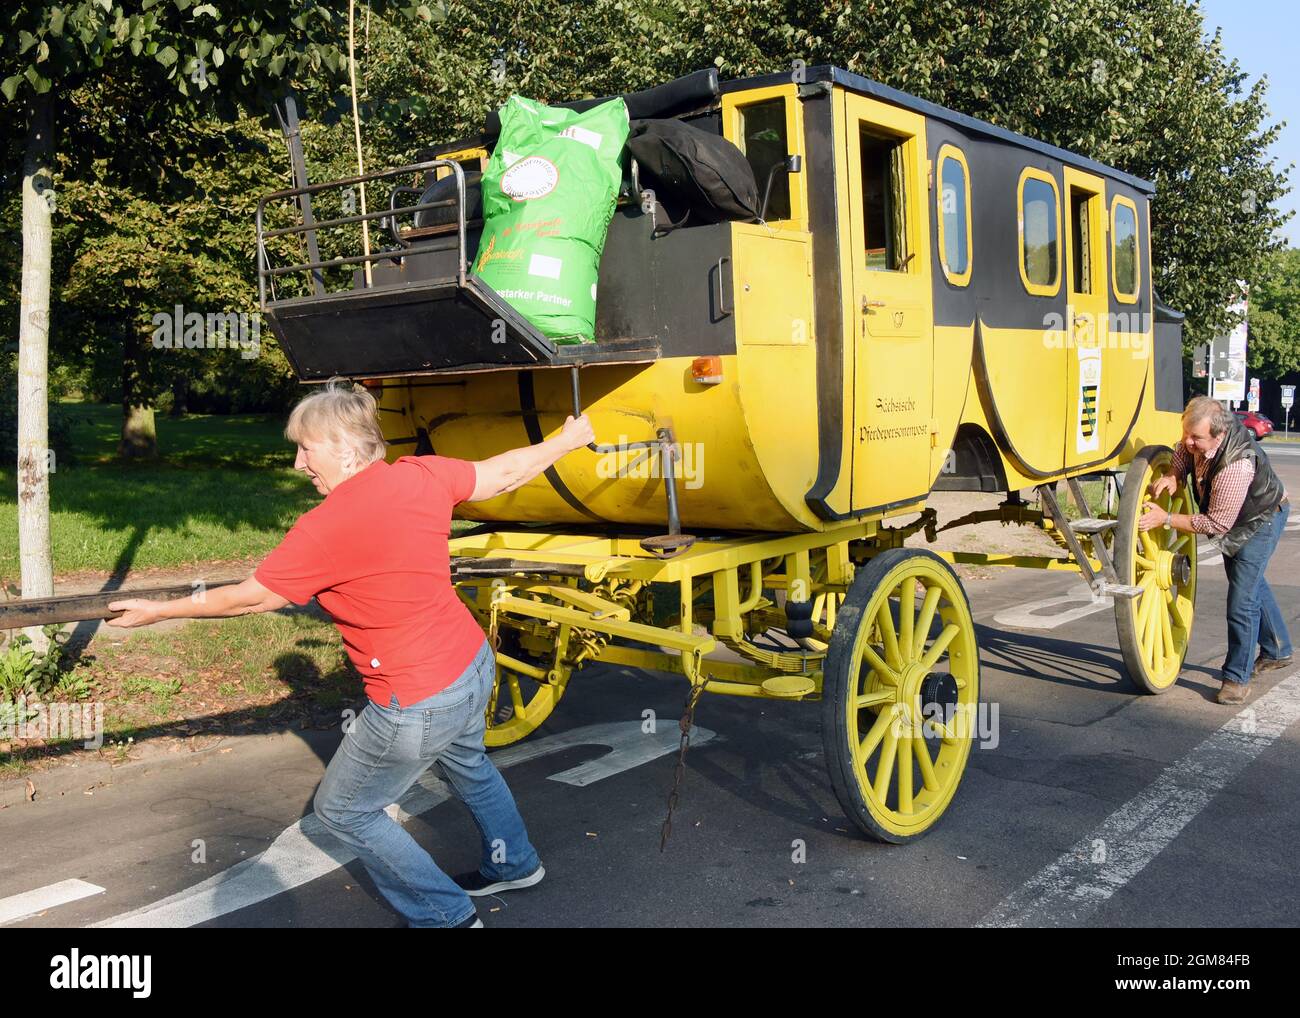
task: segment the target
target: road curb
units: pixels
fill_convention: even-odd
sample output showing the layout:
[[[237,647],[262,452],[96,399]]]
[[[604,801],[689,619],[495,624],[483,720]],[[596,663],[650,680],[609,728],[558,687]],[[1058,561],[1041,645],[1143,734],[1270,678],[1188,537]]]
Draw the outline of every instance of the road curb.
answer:
[[[0,809],[17,805],[30,805],[72,794],[78,794],[119,784],[159,772],[196,764],[234,751],[271,747],[289,738],[308,740],[308,736],[324,734],[316,730],[286,730],[277,732],[207,737],[214,740],[196,748],[187,747],[180,739],[169,745],[141,746],[143,757],[118,764],[102,761],[63,764],[46,771],[38,771],[0,782]],[[36,789],[34,799],[29,798],[28,782]]]

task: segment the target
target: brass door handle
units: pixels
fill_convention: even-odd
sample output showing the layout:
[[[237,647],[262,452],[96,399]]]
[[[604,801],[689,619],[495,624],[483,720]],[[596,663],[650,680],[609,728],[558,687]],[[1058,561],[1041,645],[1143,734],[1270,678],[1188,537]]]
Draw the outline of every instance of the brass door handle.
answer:
[[[870,300],[864,297],[863,299],[862,306],[864,312],[873,307],[887,307],[887,302],[880,300]]]

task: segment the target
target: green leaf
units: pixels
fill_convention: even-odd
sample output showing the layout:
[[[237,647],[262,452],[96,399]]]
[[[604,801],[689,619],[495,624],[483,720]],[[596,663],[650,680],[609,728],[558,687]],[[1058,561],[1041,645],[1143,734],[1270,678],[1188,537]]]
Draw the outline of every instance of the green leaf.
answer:
[[[52,35],[61,37],[65,21],[65,12],[60,8],[52,8],[48,31]]]
[[[23,74],[31,84],[34,90],[38,94],[46,94],[50,89],[51,85],[51,81],[43,76],[32,67],[29,67]]]
[[[34,46],[37,42],[37,37],[24,30],[19,32],[19,54],[21,55]]]
[[[219,18],[219,13],[213,5],[209,4],[204,4],[193,8],[192,16],[196,18],[201,14],[206,14],[215,19]]]
[[[13,101],[18,88],[21,84],[23,79],[23,75],[15,75],[4,80],[0,85],[0,91],[8,101]]]
[[[219,46],[213,48],[212,53],[213,63],[215,67],[221,67],[225,61],[225,54],[223,49]]]
[[[268,68],[271,74],[277,77],[281,75],[286,64],[286,59],[284,55],[278,55],[269,62]]]
[[[176,62],[178,55],[176,50],[170,46],[165,46],[157,51],[155,57],[159,63],[168,68]]]

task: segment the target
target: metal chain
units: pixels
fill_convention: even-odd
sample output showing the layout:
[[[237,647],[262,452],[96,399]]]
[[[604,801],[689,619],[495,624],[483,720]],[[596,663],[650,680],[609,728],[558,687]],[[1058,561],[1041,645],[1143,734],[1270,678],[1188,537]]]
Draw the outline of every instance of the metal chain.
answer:
[[[660,852],[664,851],[672,830],[672,817],[679,798],[679,790],[684,774],[684,763],[690,740],[690,731],[692,727],[695,710],[707,684],[706,680],[693,685],[687,699],[684,713],[679,723],[681,734],[679,753],[673,784],[668,799],[668,808],[661,832],[661,841]]]

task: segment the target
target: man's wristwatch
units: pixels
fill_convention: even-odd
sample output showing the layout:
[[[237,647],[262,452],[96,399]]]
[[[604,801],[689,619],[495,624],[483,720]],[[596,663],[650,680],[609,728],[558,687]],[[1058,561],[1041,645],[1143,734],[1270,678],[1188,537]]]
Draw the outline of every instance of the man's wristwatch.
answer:
[[[1166,519],[1163,525],[1165,529],[1170,529],[1172,517],[1172,513],[1167,510],[1166,513]]]

